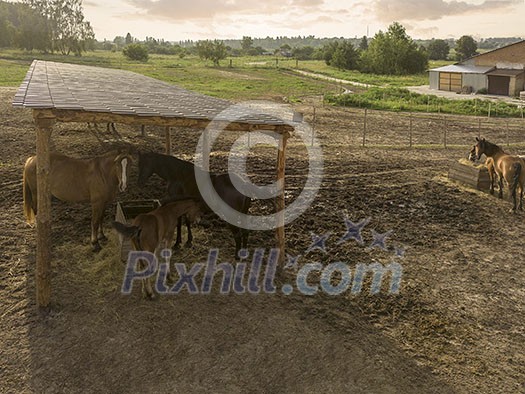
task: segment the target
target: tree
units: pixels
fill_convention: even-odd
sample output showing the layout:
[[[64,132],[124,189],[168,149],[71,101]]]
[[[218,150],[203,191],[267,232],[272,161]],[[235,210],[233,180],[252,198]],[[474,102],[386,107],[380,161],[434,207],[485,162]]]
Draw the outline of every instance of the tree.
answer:
[[[305,47],[295,48],[292,50],[292,54],[296,59],[301,60],[308,60],[312,59],[312,56],[314,52],[314,48],[311,46],[303,46]]]
[[[359,49],[362,51],[364,51],[368,49],[368,41],[367,36],[363,36],[359,44]]]
[[[370,43],[368,49],[362,53],[361,59],[361,71],[371,73],[401,75],[420,73],[424,71],[428,66],[428,56],[425,51],[418,47],[411,38],[407,35],[404,27],[396,21],[388,29],[386,33],[379,31],[374,37]]]
[[[16,47],[31,51],[31,50],[36,49],[44,51],[50,48],[50,35],[47,26],[47,20],[41,15],[26,4],[16,3],[9,3],[0,1],[0,47]]]
[[[225,45],[223,41],[217,40],[212,41],[208,40],[203,41],[197,41],[196,47],[198,55],[201,59],[208,60],[212,60],[215,66],[219,66],[219,61],[227,57],[227,50]]]
[[[56,50],[65,55],[72,53],[79,55],[86,50],[88,44],[94,40],[95,36],[92,28],[89,22],[85,20],[83,13],[82,0],[25,0],[25,3],[38,12],[45,18],[46,18],[51,37],[51,53]]]
[[[354,47],[352,43],[348,41],[344,41],[339,43],[333,54],[331,61],[331,65],[340,69],[346,69],[348,70],[357,68],[357,64],[359,56],[358,51]]]
[[[334,41],[325,45],[322,50],[323,52],[323,58],[325,61],[326,65],[331,65],[334,54],[337,49],[339,45],[339,41]]]
[[[455,49],[456,55],[456,59],[460,61],[464,60],[473,56],[477,54],[477,45],[476,41],[471,37],[473,36],[463,35],[456,43]]]
[[[125,38],[125,45],[128,45],[133,43],[133,38],[129,32],[128,32]]]
[[[429,59],[434,60],[446,60],[450,51],[450,47],[448,43],[441,39],[433,39],[428,46],[428,53]]]
[[[133,43],[126,46],[123,50],[123,54],[128,58],[131,60],[143,61],[147,61],[149,58],[149,56],[147,48],[145,45],[137,43]]]
[[[241,46],[243,53],[247,54],[249,52],[253,45],[253,39],[249,36],[243,36],[241,43]]]

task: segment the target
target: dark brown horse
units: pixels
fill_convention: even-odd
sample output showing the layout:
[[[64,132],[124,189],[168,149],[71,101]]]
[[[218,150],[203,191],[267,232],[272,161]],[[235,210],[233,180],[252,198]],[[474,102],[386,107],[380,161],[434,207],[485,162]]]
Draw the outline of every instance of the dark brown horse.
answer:
[[[120,233],[126,237],[131,238],[134,250],[146,251],[154,254],[160,252],[160,248],[170,248],[176,226],[182,216],[186,216],[192,222],[197,220],[206,208],[202,200],[187,198],[168,203],[147,213],[138,215],[133,221],[131,225],[124,224],[119,222],[113,222],[113,227]],[[151,284],[151,278],[143,279],[143,291],[146,296],[150,298],[154,297],[153,290]]]
[[[103,232],[103,216],[106,205],[114,199],[118,191],[124,192],[127,186],[128,172],[132,157],[127,153],[111,152],[104,155],[88,159],[81,159],[73,158],[57,153],[50,153],[50,170],[49,177],[51,194],[62,201],[71,202],[90,202],[92,207],[91,234],[91,242],[94,251],[99,251],[101,247],[99,241],[106,238]],[[37,212],[37,197],[36,155],[27,159],[24,169],[23,176],[24,213],[28,223],[32,223]]]
[[[178,198],[182,196],[189,196],[202,198],[195,177],[195,168],[193,163],[179,159],[173,156],[155,153],[139,153],[139,173],[138,182],[140,187],[144,186],[146,182],[152,174],[156,174],[167,182],[168,201],[172,198]],[[236,211],[245,214],[248,212],[251,203],[251,199],[238,191],[232,183],[229,174],[210,174],[212,184],[218,195],[223,201]],[[240,248],[246,248],[248,235],[248,230],[229,224],[231,230],[235,241],[236,249],[236,257]],[[177,237],[174,248],[181,244],[181,221],[179,221],[177,228]],[[190,247],[192,240],[190,221],[187,220],[188,236],[187,245]]]
[[[522,171],[525,161],[520,157],[507,154],[497,145],[483,139],[476,138],[475,153],[475,157],[479,160],[483,154],[492,159],[493,161],[494,170],[499,178],[499,197],[502,198],[503,194],[503,180],[505,180],[513,198],[513,206],[512,211],[516,211],[517,207],[517,200],[516,196],[517,188],[520,187],[520,195],[519,210],[523,209],[523,190],[525,183],[525,171]]]

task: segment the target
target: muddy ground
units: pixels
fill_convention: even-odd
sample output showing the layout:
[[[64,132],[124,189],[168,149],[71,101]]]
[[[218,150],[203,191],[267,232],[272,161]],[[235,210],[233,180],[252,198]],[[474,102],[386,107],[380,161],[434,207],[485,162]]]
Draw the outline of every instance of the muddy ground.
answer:
[[[345,293],[338,296],[283,294],[281,285],[293,282],[295,270],[288,268],[277,282],[277,293],[264,295],[188,295],[164,296],[156,301],[143,300],[138,285],[129,297],[120,293],[125,264],[120,261],[117,238],[109,227],[109,216],[114,215],[114,205],[108,208],[106,223],[109,239],[95,256],[89,246],[90,207],[54,201],[52,304],[48,312],[38,312],[35,303],[34,274],[35,258],[35,229],[25,224],[22,212],[21,173],[26,158],[35,153],[35,132],[30,113],[10,106],[15,89],[0,89],[0,253],[0,392],[234,392],[469,393],[517,393],[525,391],[525,287],[524,214],[509,214],[510,203],[447,181],[446,174],[451,163],[466,154],[468,149],[446,149],[358,148],[361,124],[346,111],[318,107],[315,126],[324,151],[324,176],[320,192],[307,212],[286,228],[289,255],[302,255],[297,264],[345,262],[352,268],[358,263],[398,261],[404,269],[399,295],[388,295],[388,280],[379,295]],[[103,129],[93,133],[83,124],[57,125],[52,138],[56,149],[73,156],[86,157],[111,149],[114,136]],[[194,248],[176,252],[172,261],[190,264],[205,260],[209,249],[219,246],[222,260],[231,261],[233,246],[229,231],[212,218],[196,227]],[[297,140],[291,140],[287,164],[288,204],[304,185],[307,163],[304,149]],[[148,129],[145,137],[138,129],[117,125],[122,138],[118,143],[158,151],[163,150],[162,130]],[[267,180],[273,172],[276,151],[262,147],[250,158],[249,167],[256,180]],[[165,192],[161,181],[153,178],[143,191],[136,186],[136,166],[132,168],[130,189],[118,200],[161,197]],[[175,154],[190,159],[198,136],[192,129],[174,131],[173,142]],[[354,241],[338,242],[345,233],[344,215],[354,222],[371,217],[363,232],[364,246]],[[269,249],[273,244],[273,232],[252,233],[249,246]],[[373,229],[380,234],[392,230],[386,251],[371,247]],[[305,254],[312,242],[311,234],[328,235],[325,253],[317,249]],[[383,114],[385,122],[377,122],[373,129],[379,136],[388,133],[388,114]],[[225,165],[225,156],[218,152],[211,165],[217,169]],[[259,214],[273,209],[267,204],[256,202],[252,211]],[[429,124],[419,137],[426,138],[438,132]],[[303,106],[307,121],[312,119],[311,106]],[[472,135],[463,142],[471,145]]]

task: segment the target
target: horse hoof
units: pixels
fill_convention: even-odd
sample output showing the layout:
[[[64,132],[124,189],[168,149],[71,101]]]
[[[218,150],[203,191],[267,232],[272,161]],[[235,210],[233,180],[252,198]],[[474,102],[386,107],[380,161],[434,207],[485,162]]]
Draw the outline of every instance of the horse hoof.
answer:
[[[155,301],[157,299],[157,295],[154,292],[150,294],[151,293],[145,292],[144,293],[144,298],[150,301]]]
[[[98,237],[98,240],[101,241],[106,241],[109,239],[104,235],[102,235]]]
[[[193,245],[192,242],[186,242],[185,244],[185,248],[192,248]]]
[[[95,253],[97,253],[102,249],[99,243],[98,242],[92,245],[92,251]]]
[[[172,250],[177,250],[181,248],[180,243],[175,243],[174,245],[173,243]]]

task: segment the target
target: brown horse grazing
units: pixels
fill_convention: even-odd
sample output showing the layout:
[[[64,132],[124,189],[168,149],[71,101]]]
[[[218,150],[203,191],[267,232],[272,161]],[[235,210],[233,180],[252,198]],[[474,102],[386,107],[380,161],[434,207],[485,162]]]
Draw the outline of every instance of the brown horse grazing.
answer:
[[[512,211],[516,211],[517,205],[516,193],[518,185],[520,189],[520,198],[519,209],[523,211],[523,194],[525,182],[525,171],[522,170],[525,163],[524,159],[517,156],[510,155],[506,153],[498,146],[483,139],[476,138],[477,142],[475,146],[475,154],[478,161],[483,154],[484,154],[493,160],[494,170],[498,176],[499,180],[499,197],[503,198],[503,180],[505,180],[510,190],[513,200],[513,206]]]
[[[106,205],[115,198],[117,191],[125,192],[127,185],[128,173],[131,157],[128,153],[110,152],[104,155],[88,159],[78,159],[55,153],[50,154],[50,170],[49,177],[51,194],[62,201],[71,202],[90,202],[92,207],[91,236],[91,243],[95,252],[101,249],[99,241],[106,238],[103,232],[103,216]],[[34,222],[34,217],[37,213],[37,198],[36,156],[32,156],[26,160],[23,175],[23,187],[24,213],[28,223]]]
[[[147,213],[138,215],[133,221],[131,225],[124,224],[119,222],[113,222],[113,227],[125,237],[131,238],[132,243],[135,250],[145,251],[153,253],[160,251],[160,247],[166,249],[170,247],[177,224],[182,216],[186,216],[191,222],[197,221],[206,208],[202,200],[190,198],[183,198],[176,200]],[[143,279],[143,291],[146,296],[150,298],[154,297],[153,290],[151,284],[151,278]]]
[[[485,164],[486,168],[487,168],[490,181],[490,194],[493,195],[494,193],[494,182],[497,181],[497,174],[494,167],[494,162],[493,158],[489,157],[487,157],[484,164]],[[468,159],[473,162],[477,161],[476,160],[476,156],[475,145],[474,145],[469,153]]]

